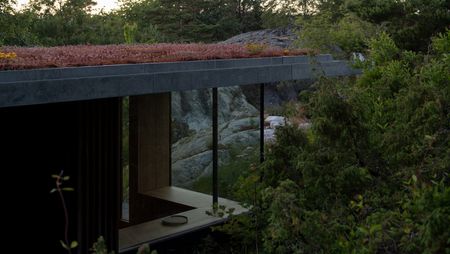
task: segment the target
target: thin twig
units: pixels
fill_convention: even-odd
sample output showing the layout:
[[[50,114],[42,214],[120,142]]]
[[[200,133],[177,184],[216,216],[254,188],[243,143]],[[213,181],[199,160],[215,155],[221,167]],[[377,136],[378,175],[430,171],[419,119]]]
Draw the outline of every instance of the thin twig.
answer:
[[[62,191],[61,186],[62,185],[63,173],[64,171],[62,170],[59,175],[56,179],[56,190],[58,191],[61,201],[63,208],[65,220],[65,228],[64,232],[65,238],[65,245],[66,243],[68,253],[71,254],[71,247],[68,238],[69,220],[68,216],[68,212],[65,201]]]

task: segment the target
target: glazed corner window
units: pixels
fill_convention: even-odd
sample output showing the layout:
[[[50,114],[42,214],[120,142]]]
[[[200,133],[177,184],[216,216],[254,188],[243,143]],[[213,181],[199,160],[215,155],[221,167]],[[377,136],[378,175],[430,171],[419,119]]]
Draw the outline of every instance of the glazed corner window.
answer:
[[[190,210],[192,208],[185,205],[172,202],[163,197],[159,196],[162,192],[167,191],[171,185],[171,111],[171,97],[170,93],[162,93],[137,96],[130,96],[128,100],[124,99],[123,111],[122,115],[123,119],[123,136],[122,140],[123,144],[122,157],[123,166],[122,201],[122,219],[130,225],[133,225],[164,217],[168,215]]]
[[[128,250],[145,242],[153,242],[211,225],[222,222],[225,218],[216,217],[208,215],[207,211],[211,211],[214,201],[231,208],[235,208],[236,213],[247,211],[236,202],[223,198],[218,198],[217,191],[217,172],[219,157],[218,140],[217,89],[204,89],[188,91],[131,96],[122,100],[122,205],[121,228],[119,232],[119,249],[123,251]],[[164,222],[167,217],[173,215],[178,215],[183,218],[187,218],[182,227],[170,227]]]

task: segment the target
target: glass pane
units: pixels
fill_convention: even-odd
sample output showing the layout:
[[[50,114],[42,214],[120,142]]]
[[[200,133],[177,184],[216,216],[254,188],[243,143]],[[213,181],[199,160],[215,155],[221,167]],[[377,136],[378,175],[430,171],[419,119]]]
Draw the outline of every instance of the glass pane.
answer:
[[[218,147],[219,163],[218,180],[219,186],[219,196],[234,200],[238,199],[234,195],[234,187],[240,175],[244,174],[254,164],[259,163],[260,141],[260,134],[259,130],[260,122],[259,114],[260,102],[260,92],[259,85],[249,85],[245,86],[239,86],[218,88],[218,97],[219,143]]]
[[[172,170],[171,174],[172,178],[172,186],[175,186],[191,190],[208,194],[212,194],[212,89],[201,89],[197,90],[176,92],[172,92],[172,157]]]

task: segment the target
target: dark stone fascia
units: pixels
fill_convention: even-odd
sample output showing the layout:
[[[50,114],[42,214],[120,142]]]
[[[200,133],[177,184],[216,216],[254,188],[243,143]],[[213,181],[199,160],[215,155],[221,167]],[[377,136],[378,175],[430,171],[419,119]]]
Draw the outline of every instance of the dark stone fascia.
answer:
[[[271,65],[276,65],[314,62],[326,62],[334,60],[330,54],[324,54],[313,57],[305,56],[271,57],[257,58],[229,59],[193,61],[160,63],[126,64],[95,66],[68,67],[62,68],[51,68],[24,70],[0,71],[0,83],[8,82],[29,81],[56,79],[78,78],[85,77],[119,75],[154,73],[184,71],[189,71],[207,69],[215,69],[260,66]]]
[[[173,63],[106,66],[32,70],[28,76],[23,73],[28,71],[11,71],[19,76],[18,80],[5,82],[2,75],[9,72],[0,72],[0,107],[5,107],[59,102],[76,101],[144,94],[197,89],[266,83],[294,80],[314,79],[321,76],[346,76],[360,74],[359,70],[352,69],[346,61],[334,61],[328,54],[317,58],[301,57],[286,57],[200,61]],[[38,77],[49,77],[49,79],[31,79]],[[116,72],[112,75],[109,68],[113,68]],[[208,65],[214,65],[214,68],[208,69]],[[149,67],[152,71],[142,71]],[[83,74],[82,70],[90,70]]]

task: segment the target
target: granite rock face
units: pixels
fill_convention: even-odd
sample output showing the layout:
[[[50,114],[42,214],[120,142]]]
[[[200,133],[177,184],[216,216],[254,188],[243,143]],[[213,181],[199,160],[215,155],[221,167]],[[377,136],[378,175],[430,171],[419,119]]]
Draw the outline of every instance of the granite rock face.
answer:
[[[210,89],[172,93],[172,183],[176,186],[190,188],[199,178],[210,175],[212,171],[212,93]],[[238,159],[242,155],[251,153],[259,144],[259,91],[258,86],[233,87],[219,88],[218,93],[219,147],[219,166]],[[261,43],[284,48],[292,47],[297,36],[292,28],[270,29],[245,33],[233,37],[220,43],[230,44],[235,43],[240,44]],[[301,83],[287,83],[270,85],[265,87],[265,98],[264,103],[266,110],[279,107],[287,100],[296,100],[299,92],[307,86],[308,82]],[[230,155],[237,150],[242,152],[238,155]]]
[[[292,47],[294,43],[298,38],[298,37],[293,28],[278,28],[276,29],[268,29],[256,31],[253,31],[237,35],[226,40],[220,43],[227,44],[247,44],[252,43],[265,44],[279,47],[284,48],[288,48]]]
[[[198,132],[204,129],[210,129],[212,122],[212,95],[211,89],[205,89],[203,90],[197,90],[177,92],[172,93],[172,119],[181,123],[187,124],[188,128],[193,131]],[[258,110],[251,104],[249,102],[242,90],[241,87],[236,86],[234,87],[226,87],[218,89],[218,113],[219,121],[224,123],[232,120],[250,117],[258,115]]]
[[[176,132],[176,137],[172,137],[172,183],[176,186],[189,188],[198,178],[210,174],[212,169],[212,99],[211,90],[194,90],[192,91],[187,91],[172,93],[172,126],[178,126],[178,129],[173,127],[173,136]],[[219,108],[218,112],[219,126],[219,153],[220,163],[227,163],[229,160],[229,149],[233,147],[257,144],[259,135],[258,130],[258,119],[259,112],[247,99],[240,87],[228,87],[219,89],[218,94]]]

